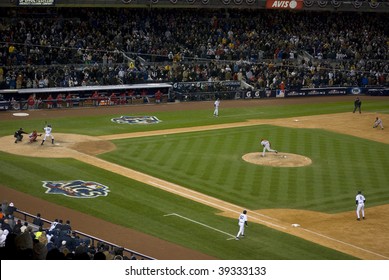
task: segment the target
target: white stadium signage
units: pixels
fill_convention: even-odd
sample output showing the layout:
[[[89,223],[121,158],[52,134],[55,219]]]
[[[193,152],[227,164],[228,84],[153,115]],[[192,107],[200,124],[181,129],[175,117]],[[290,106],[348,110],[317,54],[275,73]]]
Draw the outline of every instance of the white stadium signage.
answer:
[[[267,0],[266,3],[266,8],[271,9],[288,9],[295,10],[302,9],[303,5],[303,1],[301,0]]]
[[[54,6],[55,4],[55,0],[18,0],[17,5],[22,6]]]

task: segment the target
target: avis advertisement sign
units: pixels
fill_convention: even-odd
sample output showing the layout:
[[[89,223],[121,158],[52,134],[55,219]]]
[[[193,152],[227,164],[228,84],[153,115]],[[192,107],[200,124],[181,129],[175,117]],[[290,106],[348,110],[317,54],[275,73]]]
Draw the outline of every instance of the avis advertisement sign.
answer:
[[[302,9],[303,5],[303,1],[301,0],[267,0],[266,3],[266,8],[269,9],[280,9],[293,10],[297,10]]]

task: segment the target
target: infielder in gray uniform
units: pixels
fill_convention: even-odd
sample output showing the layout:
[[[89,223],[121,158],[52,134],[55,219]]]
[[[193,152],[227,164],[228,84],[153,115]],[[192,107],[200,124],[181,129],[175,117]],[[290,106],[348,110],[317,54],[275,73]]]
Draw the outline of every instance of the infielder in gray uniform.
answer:
[[[363,196],[361,191],[358,191],[358,193],[356,197],[356,205],[357,207],[356,212],[357,216],[357,220],[360,221],[360,211],[362,214],[362,219],[365,219],[364,207],[365,201],[365,197]]]
[[[383,130],[384,129],[382,121],[379,117],[376,117],[376,119],[374,123],[373,128],[377,128],[375,127],[381,126],[379,127]]]

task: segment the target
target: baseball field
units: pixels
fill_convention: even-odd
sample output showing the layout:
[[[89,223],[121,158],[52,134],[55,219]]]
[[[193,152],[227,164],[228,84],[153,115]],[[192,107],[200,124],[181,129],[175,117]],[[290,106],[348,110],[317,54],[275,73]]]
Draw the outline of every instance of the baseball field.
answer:
[[[0,199],[13,202],[20,209],[34,214],[40,212],[45,219],[70,219],[73,228],[159,259],[343,260],[354,259],[389,260],[389,172],[389,129],[372,128],[376,115],[382,118],[384,126],[389,124],[389,97],[374,97],[362,96],[362,114],[352,113],[354,96],[221,101],[218,117],[213,117],[213,102],[196,102],[150,105],[42,110],[25,111],[29,116],[14,116],[12,112],[0,112]],[[52,124],[55,145],[47,141],[41,146],[41,136],[36,143],[29,143],[27,134],[22,142],[15,144],[13,134],[20,127],[29,132],[35,129],[42,132],[44,125]],[[366,196],[366,220],[356,221],[355,198],[358,190]],[[248,210],[248,226],[244,238],[238,241],[234,239],[238,229],[237,218],[244,208]],[[118,123],[111,120],[122,116],[149,117],[160,121],[146,123]],[[260,157],[262,149],[259,143],[261,138],[268,139],[278,154],[268,152],[265,157]],[[76,186],[80,182],[89,187],[87,192]]]

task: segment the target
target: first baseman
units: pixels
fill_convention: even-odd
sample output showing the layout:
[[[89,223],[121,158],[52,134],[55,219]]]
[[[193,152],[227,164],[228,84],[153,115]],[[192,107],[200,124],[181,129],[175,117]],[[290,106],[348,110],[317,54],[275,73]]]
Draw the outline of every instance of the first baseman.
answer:
[[[248,226],[247,220],[247,211],[245,210],[243,210],[242,215],[241,213],[238,220],[239,230],[239,231],[235,239],[238,240],[240,236],[244,237],[244,227],[247,226]]]
[[[362,219],[365,219],[364,207],[365,201],[366,201],[364,196],[363,196],[361,191],[358,191],[358,193],[356,197],[356,205],[357,207],[356,212],[357,216],[357,220],[360,221],[360,211],[362,214]]]
[[[48,124],[44,129],[45,133],[44,137],[42,141],[41,145],[43,145],[47,137],[50,137],[53,145],[54,143],[54,136],[50,133],[52,133],[52,128],[50,124]]]
[[[276,150],[271,149],[271,144],[268,140],[264,139],[263,140],[262,138],[260,143],[263,147],[262,157],[265,157],[265,152],[266,150],[270,152],[273,152],[278,153],[278,151]]]

